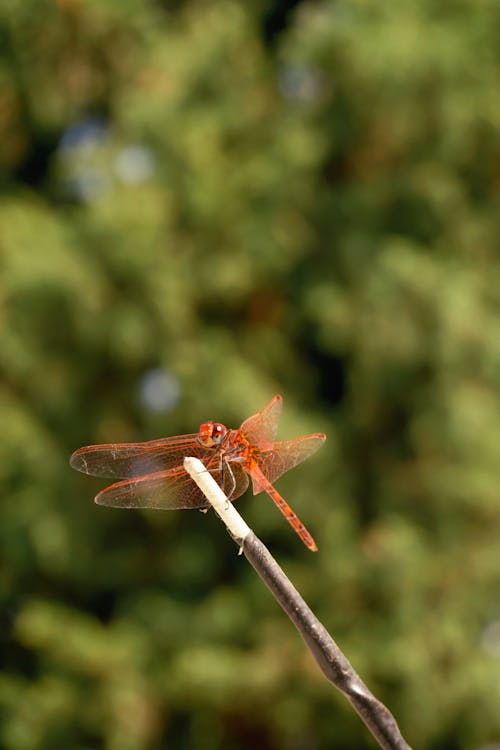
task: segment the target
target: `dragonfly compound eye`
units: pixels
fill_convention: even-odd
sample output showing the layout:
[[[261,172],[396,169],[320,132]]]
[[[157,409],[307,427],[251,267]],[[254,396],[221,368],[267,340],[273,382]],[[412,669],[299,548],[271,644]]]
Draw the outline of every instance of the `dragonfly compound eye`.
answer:
[[[198,439],[201,444],[206,447],[213,447],[219,445],[227,433],[227,428],[223,425],[219,423],[208,422],[200,425],[198,436]]]

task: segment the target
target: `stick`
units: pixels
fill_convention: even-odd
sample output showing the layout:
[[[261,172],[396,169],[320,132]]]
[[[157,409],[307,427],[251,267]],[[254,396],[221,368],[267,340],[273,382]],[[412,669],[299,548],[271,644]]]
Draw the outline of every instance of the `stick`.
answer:
[[[188,457],[184,461],[184,467],[199,487],[222,520],[246,557],[296,627],[327,679],[345,695],[379,744],[385,750],[412,750],[401,735],[396,721],[386,706],[375,697],[363,682],[333,639],[305,602],[264,545],[247,525],[199,459]]]

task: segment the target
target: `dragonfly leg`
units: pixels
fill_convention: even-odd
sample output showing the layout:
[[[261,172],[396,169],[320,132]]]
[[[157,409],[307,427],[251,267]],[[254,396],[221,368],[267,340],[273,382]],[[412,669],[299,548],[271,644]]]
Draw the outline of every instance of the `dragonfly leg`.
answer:
[[[229,463],[225,461],[222,461],[221,472],[222,488],[226,495],[229,501],[236,487],[236,479]],[[228,477],[230,482],[230,487],[226,489],[226,477]]]

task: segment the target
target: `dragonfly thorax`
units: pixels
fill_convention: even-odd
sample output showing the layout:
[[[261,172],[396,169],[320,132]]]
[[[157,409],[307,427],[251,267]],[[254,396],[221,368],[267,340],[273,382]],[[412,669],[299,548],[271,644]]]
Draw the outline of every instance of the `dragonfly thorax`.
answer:
[[[226,428],[222,423],[207,422],[201,424],[199,428],[198,437],[199,442],[205,447],[215,447],[221,444],[228,432],[227,426]]]

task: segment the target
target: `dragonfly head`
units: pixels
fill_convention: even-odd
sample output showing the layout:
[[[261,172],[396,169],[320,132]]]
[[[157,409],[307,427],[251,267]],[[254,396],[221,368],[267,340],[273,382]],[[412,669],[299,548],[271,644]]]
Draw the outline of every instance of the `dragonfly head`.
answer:
[[[198,435],[199,442],[205,447],[214,447],[220,445],[228,432],[227,426],[226,428],[222,423],[207,422],[200,425]]]

